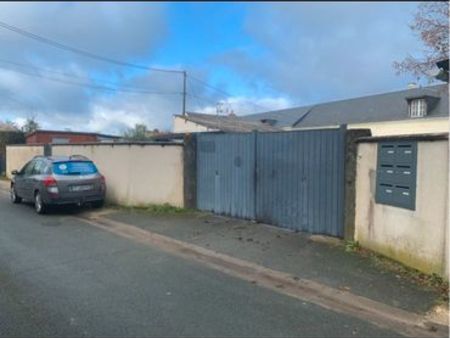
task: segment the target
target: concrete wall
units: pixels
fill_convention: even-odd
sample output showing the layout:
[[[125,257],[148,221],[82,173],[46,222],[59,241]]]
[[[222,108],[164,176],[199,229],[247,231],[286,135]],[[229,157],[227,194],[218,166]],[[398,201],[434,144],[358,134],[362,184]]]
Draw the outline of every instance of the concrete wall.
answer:
[[[53,155],[70,155],[77,154],[86,156],[94,161],[106,179],[107,187],[107,198],[110,202],[123,205],[135,205],[162,204],[167,203],[179,207],[183,207],[183,145],[163,145],[98,144],[96,145],[53,145],[52,150]]]
[[[44,154],[44,145],[24,146],[18,145],[14,146],[6,146],[6,176],[11,179],[11,170],[19,170],[29,161],[35,156]]]
[[[370,129],[372,136],[387,136],[410,135],[440,133],[448,133],[450,129],[450,123],[448,118],[430,118],[422,119],[419,118],[415,119],[398,121],[378,122],[348,124],[347,129]],[[313,129],[334,128],[338,128],[340,125],[328,125],[330,126],[301,128],[283,128],[286,130],[304,130]]]
[[[182,117],[178,116],[175,116],[173,122],[173,132],[176,133],[185,133],[200,132],[215,131],[215,129],[208,128],[202,125],[194,123],[195,122],[188,121]]]
[[[372,136],[401,135],[416,134],[439,133],[449,133],[449,118],[430,118],[422,119],[418,118],[416,119],[406,120],[400,121],[378,122],[355,124],[348,125],[348,129],[371,129]]]
[[[355,238],[361,245],[426,273],[437,273],[443,276],[448,276],[448,235],[449,221],[448,217],[449,207],[449,148],[448,140],[418,142],[416,211],[375,203],[376,170],[377,164],[377,143],[360,143],[358,147],[356,191]]]
[[[7,130],[2,130],[1,125],[2,125],[0,122],[0,176],[5,175],[6,173],[6,146],[11,144],[12,145],[16,145],[25,143],[25,138],[24,134],[20,131],[16,130],[9,130],[8,128],[4,128]]]

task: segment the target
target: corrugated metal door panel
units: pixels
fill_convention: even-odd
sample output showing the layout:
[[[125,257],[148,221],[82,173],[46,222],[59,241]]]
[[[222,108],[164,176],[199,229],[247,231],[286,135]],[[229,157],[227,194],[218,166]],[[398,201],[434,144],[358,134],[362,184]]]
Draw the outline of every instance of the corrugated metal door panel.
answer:
[[[216,162],[216,153],[218,150],[218,142],[215,138],[209,137],[210,135],[205,134],[198,136],[198,150],[197,154],[198,158],[198,165],[197,169],[198,179],[198,205],[200,209],[214,212],[216,202],[219,198],[218,193],[219,182],[216,170],[217,163]]]
[[[344,178],[343,166],[344,146],[344,133],[340,130],[313,130],[278,133],[264,133],[258,134],[257,143],[257,205],[256,214],[258,220],[295,230],[339,236],[343,236],[343,200]]]
[[[291,229],[343,237],[344,161],[344,131],[335,129],[321,130],[299,131],[272,133],[244,134],[200,134],[198,140],[197,165],[197,204],[199,209],[242,218],[253,219]]]
[[[243,218],[251,219],[255,219],[255,190],[254,185],[255,157],[254,153],[255,149],[255,134],[211,134],[205,133],[198,135],[197,156],[197,207],[201,210],[211,211],[220,214]],[[214,144],[214,151],[210,151],[213,147],[207,144]]]

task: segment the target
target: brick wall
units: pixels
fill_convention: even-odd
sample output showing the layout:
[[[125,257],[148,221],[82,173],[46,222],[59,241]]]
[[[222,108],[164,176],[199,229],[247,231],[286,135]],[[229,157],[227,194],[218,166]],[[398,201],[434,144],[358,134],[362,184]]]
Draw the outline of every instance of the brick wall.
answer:
[[[39,132],[34,133],[34,134],[27,136],[26,141],[27,144],[44,144],[53,143],[54,138],[61,139],[67,139],[69,143],[82,143],[97,142],[98,140],[96,135],[88,134],[79,134],[67,133]]]

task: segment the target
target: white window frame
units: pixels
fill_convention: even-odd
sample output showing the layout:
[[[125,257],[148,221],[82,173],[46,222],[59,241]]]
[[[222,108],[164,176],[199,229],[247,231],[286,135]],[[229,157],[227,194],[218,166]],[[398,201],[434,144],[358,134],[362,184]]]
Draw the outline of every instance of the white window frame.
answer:
[[[427,103],[425,98],[420,98],[416,99],[412,99],[409,103],[409,116],[412,118],[419,118],[423,117],[427,115]]]

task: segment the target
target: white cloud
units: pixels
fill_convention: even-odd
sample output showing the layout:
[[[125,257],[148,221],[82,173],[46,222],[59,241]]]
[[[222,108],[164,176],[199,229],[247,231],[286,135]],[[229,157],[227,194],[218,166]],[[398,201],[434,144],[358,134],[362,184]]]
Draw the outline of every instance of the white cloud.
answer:
[[[166,37],[167,27],[164,4],[152,3],[118,3],[96,2],[70,2],[32,3],[9,2],[11,3],[0,3],[0,20],[18,27],[77,48],[87,50],[111,58],[134,60],[149,56],[157,45]],[[2,48],[1,55],[12,56],[28,60],[39,60],[52,66],[58,63],[66,64],[68,60],[99,69],[111,68],[111,65],[81,57],[75,57],[71,52],[66,52],[2,29],[0,33],[0,40],[6,48]]]
[[[120,107],[115,110],[112,110],[105,107],[95,105],[92,110],[93,112],[86,125],[86,129],[93,132],[98,132],[106,130],[110,130],[118,133],[132,127],[136,124],[146,123],[141,114],[133,113],[128,112],[130,111],[122,110]]]
[[[22,128],[25,124],[26,123],[26,119],[24,118],[18,117],[12,120],[12,121],[18,128]]]
[[[260,112],[282,109],[292,106],[292,102],[284,97],[264,97],[260,98],[256,97],[251,97],[238,96],[234,97],[231,97],[224,100],[220,100],[220,105],[197,106],[196,112],[207,114],[228,114],[233,113],[239,116]]]
[[[155,73],[145,73],[86,58],[72,53],[60,50],[6,30],[0,29],[0,112],[0,120],[12,117],[19,120],[32,115],[36,116],[42,127],[56,129],[100,129],[105,132],[112,131],[117,124],[117,115],[121,115],[125,121],[121,125],[128,125],[126,113],[151,122],[156,125],[161,122],[150,118],[147,105],[157,112],[168,107],[155,95],[135,95],[97,90],[47,79],[49,77],[65,81],[82,83],[93,82],[115,81],[118,85],[138,86],[146,90],[156,90],[164,92],[182,83],[171,76],[160,76]],[[110,58],[140,63],[149,58],[167,35],[167,28],[165,4],[157,3],[25,3],[0,3],[0,20],[70,46],[90,51]],[[44,68],[52,71],[39,72],[2,62],[2,60]],[[54,72],[69,73],[69,77],[59,75]],[[166,114],[172,114],[171,110],[165,110]],[[111,102],[115,102],[116,106],[111,108]],[[107,121],[111,115],[112,121]]]
[[[411,3],[320,3],[306,2],[302,3],[260,3],[249,6],[245,31],[264,50],[264,57],[242,48],[231,50],[217,58],[216,63],[232,68],[244,78],[256,77],[265,82],[274,90],[288,95],[297,104],[308,104],[322,101],[362,95],[404,88],[412,79],[408,76],[397,77],[392,66],[393,61],[401,59],[411,52],[419,49],[420,45],[408,26],[417,4]]]
[[[408,22],[416,4],[386,3],[255,3],[248,6],[246,25],[242,31],[252,42],[247,46],[238,46],[198,64],[191,72],[201,78],[205,78],[219,66],[235,74],[243,93],[255,92],[226,99],[223,106],[241,115],[340,98],[393,90],[404,86],[412,80],[407,77],[395,77],[391,62],[403,58],[407,53],[418,49],[417,41],[408,28]],[[0,120],[9,119],[20,121],[29,116],[36,115],[43,128],[57,129],[88,130],[107,133],[119,133],[137,123],[146,123],[149,128],[170,129],[171,115],[181,113],[181,95],[134,94],[94,90],[13,72],[10,65],[2,63],[1,59],[43,67],[97,81],[115,81],[118,85],[137,87],[150,91],[169,93],[181,93],[181,76],[130,70],[63,51],[0,28]],[[146,64],[169,36],[169,23],[165,3],[104,3],[82,2],[42,3],[12,3],[0,3],[0,20],[74,47],[90,51],[111,58]],[[206,102],[188,96],[188,110],[215,114],[217,110],[215,103],[221,100],[220,94],[200,88],[189,87],[195,94],[210,99]],[[181,65],[164,65],[175,68]]]

